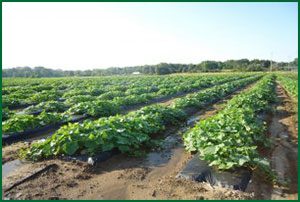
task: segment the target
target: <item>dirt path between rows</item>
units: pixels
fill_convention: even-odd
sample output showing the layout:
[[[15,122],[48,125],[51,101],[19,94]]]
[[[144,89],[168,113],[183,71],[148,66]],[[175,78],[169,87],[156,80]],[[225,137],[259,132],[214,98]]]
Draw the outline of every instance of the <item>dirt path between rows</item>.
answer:
[[[254,173],[253,180],[254,183],[250,184],[248,191],[254,191],[256,199],[297,199],[298,197],[298,133],[296,125],[294,102],[280,85],[276,85],[276,92],[278,100],[275,106],[275,110],[269,119],[268,128],[268,134],[272,142],[272,147],[267,151],[263,151],[271,163],[271,167],[277,175],[279,183],[273,185],[265,181],[262,181],[263,177],[258,172]]]
[[[179,131],[173,130],[169,130],[165,135],[166,139],[161,150],[153,150],[145,157],[138,158],[134,157],[129,157],[122,154],[115,156],[108,160],[92,167],[82,162],[67,162],[59,160],[51,160],[27,165],[18,170],[18,172],[6,177],[3,182],[4,187],[15,181],[29,171],[53,163],[58,165],[57,169],[53,169],[39,176],[32,180],[22,184],[10,191],[4,193],[3,196],[10,199],[249,199],[253,197],[252,194],[221,188],[212,188],[208,183],[199,183],[182,179],[176,179],[176,176],[180,171],[193,156],[185,151],[181,138],[181,133],[187,129],[184,125]],[[223,100],[197,113],[189,119],[191,123],[211,116],[224,107],[224,104],[235,95],[252,87],[254,83],[247,87],[234,93]]]

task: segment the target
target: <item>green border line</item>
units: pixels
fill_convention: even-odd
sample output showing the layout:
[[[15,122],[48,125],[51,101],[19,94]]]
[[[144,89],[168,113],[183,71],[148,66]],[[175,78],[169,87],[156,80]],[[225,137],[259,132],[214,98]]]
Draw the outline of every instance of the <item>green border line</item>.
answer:
[[[254,0],[250,1],[232,0],[227,1],[225,0],[203,0],[205,1],[193,0],[184,1],[178,0],[148,0],[142,1],[134,0],[130,1],[122,0],[108,0],[104,1],[94,0],[89,0],[85,1],[79,0],[64,0],[62,1],[56,0],[7,0],[3,0],[0,2],[142,2],[182,2],[184,3],[193,2],[239,2],[239,3],[254,2],[258,3],[259,2],[263,3],[264,2],[284,3],[293,2],[298,2],[298,0],[291,0],[287,1],[277,0]],[[2,3],[1,6],[1,48],[2,46],[2,18],[3,20],[2,11]],[[298,7],[298,48],[300,43],[299,40],[299,5]],[[1,72],[1,107],[2,105],[2,70]],[[242,200],[245,201],[262,201],[260,200]],[[298,171],[298,173],[298,185],[300,180],[299,173]],[[120,201],[118,200],[102,200],[105,201]],[[298,156],[298,167],[299,165],[299,161],[300,159],[298,154]],[[224,200],[211,200],[214,201],[226,201]],[[1,120],[2,118],[2,106],[1,108]],[[1,153],[1,164],[2,162],[2,151]],[[47,200],[36,200],[39,201],[49,201]],[[2,124],[1,126],[1,136],[2,134]],[[1,149],[2,147],[2,137],[1,139]],[[1,55],[1,65],[2,63],[2,54]],[[76,201],[85,201],[83,200],[73,200]],[[179,201],[177,200],[167,200],[170,201]],[[130,200],[121,200],[124,201],[132,201]],[[138,201],[146,201],[144,200],[135,200]],[[165,201],[163,200],[154,200],[157,201]],[[190,200],[181,200],[184,201],[192,201]],[[67,200],[59,200],[62,201],[69,201]],[[281,200],[284,201],[291,201],[289,200]],[[298,52],[298,59],[299,57],[299,50]],[[298,95],[300,91],[298,88]],[[298,187],[298,194],[299,192],[299,185]],[[3,197],[1,191],[1,198]],[[26,201],[32,201],[30,200],[23,200]],[[299,104],[298,106],[298,112],[299,110]],[[299,119],[299,113],[298,115],[298,121]],[[298,129],[299,127],[299,121],[298,123]],[[2,172],[2,166],[1,168],[1,174]],[[94,201],[92,200],[86,200],[89,201]],[[299,63],[298,65],[298,70],[299,68]],[[298,81],[298,86],[299,84],[299,79]],[[298,140],[298,145],[299,143],[299,138]],[[299,145],[298,147],[298,152],[299,150]],[[14,201],[18,201],[16,200],[11,200]],[[268,201],[272,201],[270,200],[265,200]],[[298,170],[299,172],[299,167]],[[2,48],[1,51],[2,52]]]

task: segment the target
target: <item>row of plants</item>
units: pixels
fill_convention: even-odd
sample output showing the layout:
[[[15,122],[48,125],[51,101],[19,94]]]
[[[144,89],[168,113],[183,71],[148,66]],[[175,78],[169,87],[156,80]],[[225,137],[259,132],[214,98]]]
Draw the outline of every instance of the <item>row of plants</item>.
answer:
[[[38,104],[43,107],[45,113],[39,114],[37,116],[25,114],[18,114],[13,116],[7,120],[2,123],[2,133],[7,134],[11,134],[19,132],[23,132],[34,129],[37,129],[45,126],[44,123],[48,123],[53,124],[61,122],[67,122],[72,120],[72,115],[80,115],[99,118],[100,117],[105,117],[113,115],[120,113],[122,106],[127,106],[139,103],[145,103],[152,98],[154,97],[150,95],[143,94],[138,96],[132,95],[125,97],[117,99],[116,98],[111,101],[92,101],[80,102],[77,104],[75,104],[66,111],[62,113],[55,113],[60,110],[63,111],[67,106],[62,103],[55,101],[45,102]],[[57,119],[51,122],[43,121],[43,118],[48,119],[44,114],[49,114],[57,116]],[[38,108],[36,106],[25,109],[31,113],[38,112]],[[230,89],[226,85],[222,85],[218,88],[220,92],[223,88],[226,89]],[[217,90],[208,91],[206,89],[204,94],[209,93],[213,93]],[[243,82],[239,80],[235,82],[238,82],[246,83],[247,77]],[[218,81],[222,82],[226,80],[227,82],[228,78],[226,78]],[[250,79],[257,78],[255,77],[250,77]],[[64,119],[60,120],[62,116]],[[234,83],[230,85],[235,85]]]
[[[87,115],[91,117],[105,117],[109,116],[114,115],[120,112],[120,105],[115,104],[114,102],[106,101],[91,101],[89,102],[85,102],[79,103],[75,105],[68,109],[67,114],[80,115]]]
[[[268,75],[261,80],[253,87],[248,91],[242,93],[236,96],[229,101],[224,109],[211,117],[201,121],[183,135],[184,143],[186,150],[193,152],[199,152],[200,159],[207,161],[209,165],[225,170],[240,167],[246,167],[253,168],[258,167],[265,171],[269,172],[270,170],[268,161],[259,155],[258,146],[268,147],[271,144],[266,136],[266,126],[264,121],[260,119],[258,115],[265,112],[270,109],[270,105],[275,99],[275,79],[274,75]]]
[[[26,114],[17,114],[10,116],[4,111],[2,115],[6,118],[2,124],[3,128],[2,131],[4,134],[16,132],[23,132],[31,129],[34,122],[36,127],[43,127],[43,124],[39,124],[43,116],[45,119],[46,117],[38,114],[42,112],[55,113],[59,117],[67,117],[63,121],[65,122],[72,119],[72,115],[80,115],[94,117],[103,117],[113,115],[120,112],[122,107],[136,105],[134,104],[146,103],[150,100],[162,95],[159,90],[158,92],[138,95],[130,95],[123,97],[117,97],[113,98],[114,94],[110,92],[111,97],[102,97],[96,100],[94,96],[87,95],[83,95],[73,96],[77,99],[73,99],[70,103],[68,99],[64,102],[54,101],[41,102],[40,104],[28,107],[23,112]],[[236,77],[230,76],[226,76],[225,79],[222,75],[222,77],[211,77],[206,79],[202,79],[201,82],[197,82],[197,87],[199,88],[205,86],[212,85],[218,83],[223,83],[231,80],[235,80],[245,76]],[[195,86],[183,85],[186,87],[186,91],[191,91]],[[196,77],[192,79],[188,79],[187,78],[188,82],[193,82]],[[110,100],[112,101],[105,101],[105,98]],[[28,122],[28,126],[25,125],[26,121]],[[23,130],[19,127],[23,125]],[[169,83],[173,85],[172,81]],[[185,81],[184,84],[188,84]]]
[[[131,95],[137,95],[145,93],[157,93],[157,95],[168,95],[183,91],[188,91],[194,88],[205,87],[209,85],[213,85],[217,80],[238,76],[247,76],[242,74],[230,75],[218,75],[214,76],[212,75],[204,76],[200,75],[190,76],[170,76],[148,77],[131,77],[127,78],[123,77],[101,78],[86,78],[84,79],[80,78],[76,79],[72,78],[59,80],[51,79],[40,79],[40,85],[34,78],[34,82],[31,87],[27,85],[21,86],[7,86],[2,89],[2,106],[10,108],[19,107],[23,107],[27,105],[35,105],[41,102],[61,100],[67,100],[67,103],[71,104],[78,103],[78,101],[89,101],[86,99],[103,99],[107,100],[116,97],[121,97]],[[28,79],[28,83],[30,83],[30,79]]]
[[[238,76],[236,77],[216,77],[207,79],[203,79],[199,82],[200,81],[189,80],[184,82],[179,85],[177,83],[177,87],[171,87],[176,85],[170,81],[169,85],[167,85],[163,88],[154,89],[154,88],[147,88],[149,93],[141,88],[133,88],[130,95],[126,93],[128,92],[114,91],[108,92],[98,97],[100,101],[96,101],[91,98],[79,104],[72,106],[67,112],[73,114],[73,112],[78,112],[75,114],[87,114],[91,116],[98,117],[103,117],[103,113],[98,113],[91,115],[90,111],[97,111],[101,112],[102,111],[97,109],[101,108],[101,104],[99,107],[98,103],[104,103],[102,101],[109,100],[115,109],[115,113],[122,108],[138,104],[147,103],[151,100],[157,98],[182,92],[190,92],[193,90],[211,86],[246,77],[244,76]]]
[[[2,121],[8,120],[10,118],[15,114],[7,108],[2,108]]]
[[[143,85],[148,86],[153,82],[153,85],[162,85],[167,82],[167,78],[161,77],[156,78],[152,77],[126,78],[121,77],[117,78],[96,78],[91,79],[87,78],[83,79],[80,78],[76,79],[72,78],[52,79],[27,79],[27,83],[24,85],[24,79],[17,78],[11,79],[4,79],[3,84],[9,83],[13,86],[7,86],[2,89],[2,108],[23,107],[27,105],[32,105],[37,109],[36,105],[37,105],[41,102],[62,101],[66,100],[65,104],[68,105],[76,104],[80,102],[88,101],[92,101],[96,99],[111,99],[112,94],[111,92],[117,91],[123,93],[118,96],[124,96],[124,92],[129,88],[138,86],[143,87]],[[180,82],[181,80],[176,77],[169,82]],[[39,105],[40,109],[34,111],[39,111],[43,110],[43,105]],[[15,85],[20,81],[20,87]],[[101,97],[96,97],[102,94],[104,95]],[[25,112],[30,114],[30,110]]]
[[[298,80],[294,79],[284,75],[278,75],[277,78],[281,85],[286,89],[288,93],[296,99],[298,99]]]
[[[59,123],[66,122],[70,119],[70,117],[64,114],[54,113],[43,112],[36,116],[24,114],[18,116],[14,116],[2,123],[2,134],[6,134],[6,135],[23,132],[40,128],[50,125]]]
[[[283,72],[285,73],[282,72],[280,73],[276,73],[278,74],[292,79],[297,80],[298,80],[298,72]]]
[[[261,74],[256,76],[250,77],[235,81],[226,83],[224,84],[215,86],[193,94],[190,94],[184,97],[173,100],[175,101],[172,103],[172,107],[182,109],[190,107],[194,107],[198,108],[203,107],[210,103],[212,103],[229,94],[239,88],[241,88],[249,84],[250,83],[255,81],[261,78]]]
[[[149,146],[153,143],[152,137],[156,134],[164,131],[168,126],[173,125],[177,126],[185,121],[187,117],[187,114],[184,109],[175,105],[171,106],[155,105],[144,107],[139,110],[123,115],[112,116],[105,118],[101,118],[97,120],[87,120],[82,123],[71,123],[62,127],[58,130],[52,136],[41,142],[33,143],[30,148],[22,152],[23,157],[34,161],[39,159],[62,155],[85,154],[93,155],[99,152],[109,151],[115,148],[119,149],[121,152],[136,155],[140,153],[142,147]],[[238,88],[257,80],[260,77],[255,77],[255,79],[246,78],[239,81],[232,81],[233,85],[228,85],[229,89],[225,91],[229,94]],[[211,94],[205,97],[207,103],[211,102],[212,99],[215,99],[216,94]],[[222,92],[223,92],[223,88],[211,87]]]
[[[48,112],[63,112],[70,107],[66,104],[66,103],[58,101],[49,101],[45,102],[42,102],[37,105],[30,106],[22,111],[27,114],[37,114],[43,111]]]
[[[4,87],[2,92],[3,98],[3,106],[8,107],[18,107],[18,105],[38,104],[39,102],[52,100],[54,96],[65,98],[69,98],[73,96],[80,95],[92,95],[97,96],[103,93],[115,90],[118,85],[124,84],[124,81],[121,79],[119,80],[115,78],[110,80],[106,78],[89,79],[89,78],[84,79],[80,78],[76,79],[72,78],[54,79],[45,79],[40,79],[38,83],[34,78],[32,85],[29,85],[31,83],[31,79],[26,79],[29,84],[25,85],[16,86],[16,85]],[[150,78],[142,79],[131,79],[130,83],[126,80],[126,84],[130,85],[135,83],[140,84],[142,80],[147,83]],[[40,94],[47,94],[48,92],[50,99]],[[165,79],[158,78],[157,81],[162,81]],[[23,84],[23,80],[21,78],[20,83]],[[20,79],[11,79],[17,81]],[[157,80],[153,78],[152,80]],[[125,90],[127,89],[125,86]],[[124,90],[124,88],[121,89]]]
[[[179,122],[184,121],[185,115],[183,111],[160,106],[149,106],[135,112],[130,113],[124,116],[119,115],[101,119],[94,121],[85,121],[81,123],[70,124],[59,129],[52,137],[47,139],[43,142],[32,144],[29,150],[24,152],[25,157],[35,161],[40,159],[63,154],[68,155],[72,155],[76,153],[87,153],[91,155],[103,151],[109,151],[117,147],[121,152],[126,153],[137,154],[140,148],[144,145],[151,144],[151,135],[161,132],[165,129],[165,124],[172,123],[169,118],[171,117],[173,122]]]

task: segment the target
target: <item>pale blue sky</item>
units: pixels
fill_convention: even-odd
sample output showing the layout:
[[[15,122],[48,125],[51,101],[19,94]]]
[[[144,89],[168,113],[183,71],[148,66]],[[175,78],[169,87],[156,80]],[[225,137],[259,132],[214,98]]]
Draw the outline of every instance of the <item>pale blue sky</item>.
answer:
[[[18,66],[36,66],[41,65],[49,68],[78,69],[104,68],[112,66],[125,66],[149,64],[156,64],[160,62],[181,63],[198,63],[204,60],[223,60],[244,58],[255,59],[272,59],[278,61],[292,61],[298,54],[298,13],[297,9],[298,3],[24,3],[4,3],[3,10],[3,67],[8,68]]]

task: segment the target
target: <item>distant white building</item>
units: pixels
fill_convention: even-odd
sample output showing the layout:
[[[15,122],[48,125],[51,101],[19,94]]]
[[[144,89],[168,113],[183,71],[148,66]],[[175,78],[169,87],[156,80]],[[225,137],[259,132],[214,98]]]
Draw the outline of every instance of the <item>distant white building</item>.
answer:
[[[139,75],[141,73],[137,71],[138,72],[134,72],[131,74],[135,75]]]

